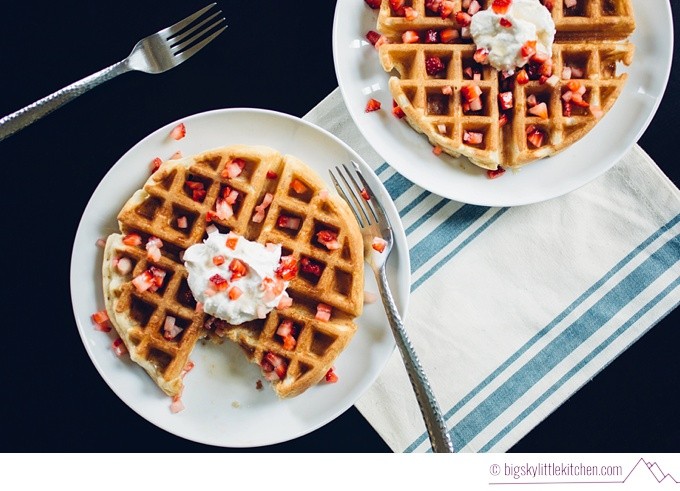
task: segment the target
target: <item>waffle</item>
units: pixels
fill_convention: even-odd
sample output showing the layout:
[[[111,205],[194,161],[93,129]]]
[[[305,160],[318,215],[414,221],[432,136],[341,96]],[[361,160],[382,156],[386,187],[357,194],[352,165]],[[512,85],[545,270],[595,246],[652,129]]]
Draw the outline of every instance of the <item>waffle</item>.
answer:
[[[284,361],[287,370],[281,379],[268,378],[279,397],[295,396],[322,380],[357,329],[354,319],[361,314],[363,303],[363,243],[358,225],[346,203],[336,195],[329,195],[321,178],[299,159],[265,147],[236,145],[212,150],[184,159],[166,161],[128,201],[118,215],[121,234],[112,234],[107,240],[103,265],[104,291],[109,316],[135,362],[143,367],[165,393],[175,396],[181,393],[183,372],[195,343],[203,337],[231,339],[242,347],[249,360],[265,368],[272,355]],[[301,267],[286,289],[293,301],[292,306],[281,310],[274,309],[264,318],[233,326],[207,315],[198,308],[187,283],[187,272],[180,258],[186,248],[203,240],[211,224],[223,233],[232,232],[257,242],[282,244],[282,256],[291,255],[297,262],[316,265],[316,269]],[[162,286],[155,291],[138,292],[131,280],[152,267],[166,271]],[[234,215],[225,220],[215,217],[215,205],[226,186],[239,192],[233,207]],[[283,320],[291,320],[298,334],[295,347],[285,347],[276,330]],[[333,230],[341,247],[331,251],[316,238],[320,230]],[[151,235],[162,240],[161,256],[158,261],[148,258],[145,245]],[[168,314],[176,318],[176,325],[184,330],[173,339],[163,337],[163,327]],[[267,192],[274,196],[263,221],[256,223],[252,218]],[[232,159],[242,159],[246,165],[237,177],[221,177]],[[329,305],[333,313],[328,321],[316,319],[318,303]],[[280,227],[279,217],[300,218],[298,230]],[[200,182],[206,192],[204,198],[196,200],[188,183]],[[126,275],[117,270],[122,257],[129,259],[133,267]],[[137,233],[143,240],[137,245],[126,244],[121,237]],[[294,186],[296,180],[304,184],[304,191]],[[180,227],[178,219],[186,219],[186,226]]]
[[[630,65],[635,47],[626,40],[635,26],[630,0],[580,0],[576,7],[567,9],[561,0],[553,0],[552,16],[557,29],[552,56],[554,78],[548,83],[527,65],[531,79],[524,84],[515,83],[516,76],[508,76],[489,65],[478,64],[474,58],[476,47],[455,20],[455,14],[444,19],[428,10],[424,0],[406,2],[419,14],[411,21],[393,11],[388,0],[382,0],[376,28],[388,41],[379,45],[380,62],[385,71],[392,74],[389,79],[389,88],[395,102],[403,112],[408,123],[417,131],[424,134],[432,145],[455,157],[463,156],[484,169],[516,168],[563,150],[585,135],[612,106],[620,94],[628,76],[617,72],[617,64]],[[580,83],[586,90],[581,98],[594,110],[562,102],[570,83]],[[473,111],[466,107],[463,92],[473,84],[481,89],[482,110]],[[458,37],[447,43],[425,43],[427,30],[440,31],[454,28]],[[428,75],[425,61],[431,57],[438,57],[445,67],[439,74]],[[529,113],[529,101],[547,104],[547,119]],[[513,92],[513,108],[503,110],[499,104],[499,93]],[[421,39],[415,43],[402,43],[402,34],[407,31],[416,31]],[[539,132],[543,140],[539,146],[528,135]],[[462,9],[462,0],[455,0],[454,13]],[[482,136],[481,142],[469,139],[470,133]],[[481,8],[491,5],[491,0],[481,0]],[[566,70],[579,75],[566,78]]]

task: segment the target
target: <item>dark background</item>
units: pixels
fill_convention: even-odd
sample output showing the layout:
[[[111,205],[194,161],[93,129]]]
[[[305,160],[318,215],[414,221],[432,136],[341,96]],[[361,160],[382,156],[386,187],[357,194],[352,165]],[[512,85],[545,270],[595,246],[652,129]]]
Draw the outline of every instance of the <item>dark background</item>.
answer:
[[[216,108],[237,107],[268,108],[301,117],[337,86],[332,57],[331,36],[335,4],[331,1],[219,1],[231,26],[209,47],[182,66],[161,75],[126,74],[99,87],[0,144],[0,160],[7,173],[3,188],[5,231],[3,235],[4,306],[9,314],[2,339],[0,452],[122,452],[229,451],[187,441],[154,427],[123,404],[101,379],[81,343],[72,313],[69,285],[70,254],[79,219],[93,190],[110,167],[135,143],[159,127],[187,115]],[[181,2],[117,1],[45,2],[26,0],[3,6],[0,90],[0,115],[10,113],[66,85],[125,57],[138,39],[172,23],[206,4],[207,0],[189,0]],[[535,452],[680,452],[680,404],[677,399],[680,370],[680,312],[674,311],[517,444],[512,451]],[[353,407],[330,424],[294,441],[253,450],[280,452],[389,452],[389,448]],[[677,122],[680,111],[680,78],[676,51],[672,77],[658,113],[639,143],[675,183],[680,183]],[[678,7],[673,18],[678,26]]]

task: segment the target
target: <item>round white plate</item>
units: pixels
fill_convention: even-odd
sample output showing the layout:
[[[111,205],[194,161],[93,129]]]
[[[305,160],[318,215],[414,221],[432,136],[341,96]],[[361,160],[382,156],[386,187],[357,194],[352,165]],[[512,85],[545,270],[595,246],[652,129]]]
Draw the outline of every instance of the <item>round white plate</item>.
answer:
[[[259,367],[246,361],[241,349],[227,342],[220,346],[199,342],[191,356],[196,366],[186,377],[182,400],[186,408],[183,412],[171,414],[170,398],[164,395],[141,368],[125,357],[118,359],[110,348],[116,334],[95,331],[90,316],[104,307],[100,272],[103,250],[95,245],[97,239],[117,231],[116,215],[129,196],[144,183],[149,174],[149,163],[156,157],[167,158],[179,149],[185,156],[228,144],[262,144],[301,158],[329,183],[329,191],[335,192],[328,175],[328,170],[339,164],[353,160],[361,162],[361,157],[332,134],[307,122],[285,114],[255,109],[224,109],[190,116],[159,129],[135,145],[109,171],[94,192],[84,212],[75,237],[71,265],[71,295],[76,322],[84,345],[98,371],[114,392],[131,408],[150,422],[171,433],[196,442],[228,447],[249,447],[279,443],[305,434],[329,422],[349,408],[374,381],[385,365],[395,346],[381,302],[365,306],[364,313],[357,321],[359,329],[346,351],[341,354],[335,366],[340,380],[334,384],[321,384],[290,400],[279,400],[266,382],[262,390],[256,390],[256,381],[262,378]],[[400,312],[405,315],[410,285],[410,265],[405,235],[396,209],[378,178],[371,172],[367,178],[385,206],[396,232],[396,245],[390,258],[388,274]],[[178,142],[169,138],[170,130],[180,122],[186,123],[187,136]],[[378,292],[372,272],[366,269],[366,291]]]
[[[640,137],[650,122],[659,104],[669,77],[673,48],[672,17],[668,0],[633,0],[637,26],[631,40],[636,46],[634,61],[626,70],[630,76],[619,98],[602,120],[583,138],[557,155],[528,165],[516,172],[508,172],[498,179],[488,180],[485,171],[471,164],[465,158],[455,159],[445,155],[435,156],[427,139],[413,130],[406,122],[391,115],[392,99],[388,86],[388,75],[381,67],[376,49],[365,39],[366,32],[376,29],[377,12],[358,0],[337,0],[333,31],[333,49],[336,73],[345,103],[354,121],[366,139],[384,159],[400,173],[419,186],[444,197],[466,203],[490,206],[509,206],[533,203],[560,196],[576,189],[600,175],[617,162]],[[370,97],[380,100],[385,111],[365,113],[365,105]]]

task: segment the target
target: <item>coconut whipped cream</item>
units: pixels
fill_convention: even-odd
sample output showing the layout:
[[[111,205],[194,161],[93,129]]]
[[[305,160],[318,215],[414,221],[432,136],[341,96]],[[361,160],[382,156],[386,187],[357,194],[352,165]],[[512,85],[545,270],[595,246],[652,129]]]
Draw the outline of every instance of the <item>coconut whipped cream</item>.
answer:
[[[286,289],[289,282],[283,280],[276,275],[281,255],[281,246],[272,244],[266,246],[232,233],[224,234],[215,231],[210,233],[203,243],[190,246],[184,253],[183,258],[188,274],[188,285],[196,300],[202,303],[204,312],[235,325],[258,318],[263,318],[278,305],[282,298],[287,297]]]
[[[522,54],[522,48],[528,42],[536,41],[536,52],[552,55],[552,46],[556,30],[550,12],[537,0],[512,0],[507,11],[501,14],[494,11],[492,6],[472,16],[470,31],[474,42],[478,49],[482,48],[488,50],[488,64],[499,70],[512,71],[516,68],[524,66],[528,62],[528,58]]]

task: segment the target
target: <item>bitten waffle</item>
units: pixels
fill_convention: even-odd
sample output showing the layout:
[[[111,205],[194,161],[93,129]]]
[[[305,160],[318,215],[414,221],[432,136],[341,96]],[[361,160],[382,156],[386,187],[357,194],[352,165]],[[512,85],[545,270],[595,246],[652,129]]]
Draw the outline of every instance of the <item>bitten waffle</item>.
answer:
[[[196,342],[203,337],[226,338],[240,344],[250,361],[258,364],[280,397],[296,396],[324,378],[357,329],[354,319],[361,314],[363,305],[363,243],[358,225],[346,203],[336,195],[329,194],[323,181],[312,169],[298,159],[266,147],[237,145],[211,150],[191,157],[163,162],[147,181],[125,204],[118,216],[121,233],[111,235],[107,240],[103,265],[104,293],[108,315],[135,362],[144,368],[164,392],[177,397],[183,389],[182,377]],[[269,313],[267,317],[235,326],[205,314],[195,300],[188,286],[186,269],[181,259],[184,250],[206,238],[210,226],[223,233],[232,232],[255,242],[282,244],[282,259],[276,274],[289,282],[288,292],[293,305],[281,305]]]
[[[618,72],[618,64],[630,65],[635,48],[627,39],[636,27],[630,0],[540,0],[551,12],[557,30],[550,59],[535,54],[525,66],[512,73],[499,71],[484,62],[484,56],[473,43],[469,31],[470,20],[475,13],[492,5],[492,0],[381,0],[376,31],[371,38],[378,48],[382,67],[391,74],[389,88],[396,104],[395,113],[405,118],[416,131],[424,134],[436,149],[457,157],[462,155],[478,166],[491,170],[518,167],[563,150],[587,134],[613,105],[620,94],[628,75]]]

